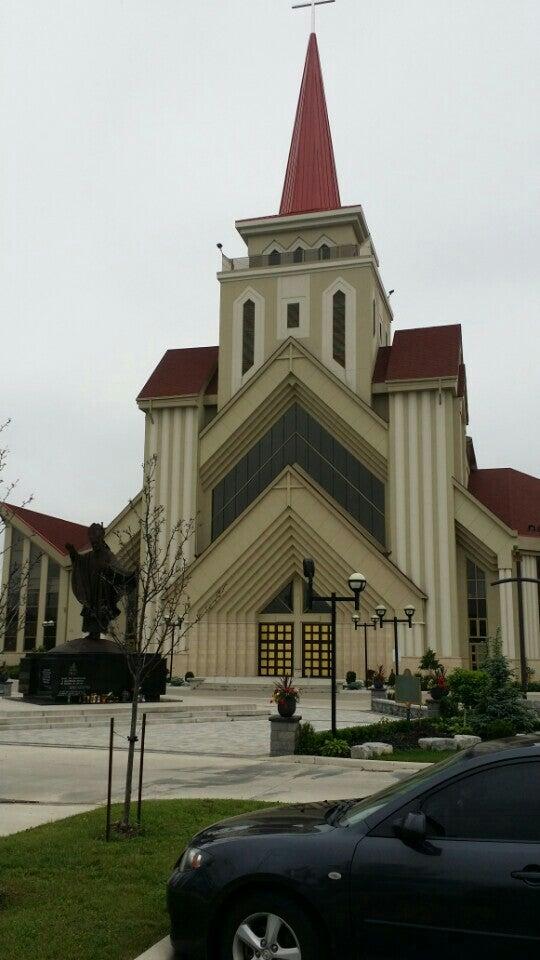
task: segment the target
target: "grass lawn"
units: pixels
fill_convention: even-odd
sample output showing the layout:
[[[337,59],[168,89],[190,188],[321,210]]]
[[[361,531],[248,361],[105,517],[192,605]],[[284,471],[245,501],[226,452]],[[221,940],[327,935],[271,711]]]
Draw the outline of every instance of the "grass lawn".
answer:
[[[424,750],[417,748],[408,750],[396,750],[391,754],[383,754],[378,759],[390,761],[409,761],[419,763],[435,763],[456,755],[456,751],[442,751]]]
[[[131,960],[168,933],[168,920],[165,908],[165,885],[176,859],[190,838],[204,826],[223,818],[269,805],[253,801],[221,800],[165,800],[145,802],[143,809],[144,834],[134,839],[113,839],[108,845],[104,839],[105,816],[103,808],[0,839],[0,954],[3,960]],[[114,807],[113,821],[119,819],[120,807]]]

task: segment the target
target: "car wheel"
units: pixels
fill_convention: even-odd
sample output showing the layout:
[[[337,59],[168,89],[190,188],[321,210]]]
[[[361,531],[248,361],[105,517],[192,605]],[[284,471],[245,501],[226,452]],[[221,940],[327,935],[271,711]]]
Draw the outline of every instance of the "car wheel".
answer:
[[[227,914],[220,935],[220,960],[314,960],[321,957],[320,945],[311,922],[304,912],[292,901],[282,895],[261,890],[236,901]]]

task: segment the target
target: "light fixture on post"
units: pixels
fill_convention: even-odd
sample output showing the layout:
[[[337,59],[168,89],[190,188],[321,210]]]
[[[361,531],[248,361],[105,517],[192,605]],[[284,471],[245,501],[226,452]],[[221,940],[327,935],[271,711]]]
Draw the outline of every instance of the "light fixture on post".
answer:
[[[368,644],[367,631],[371,628],[376,629],[379,619],[377,615],[373,615],[370,622],[360,622],[360,613],[355,610],[352,615],[352,621],[354,625],[355,631],[363,627],[364,635],[364,679],[367,688],[368,672]]]
[[[385,623],[393,624],[394,632],[394,648],[395,670],[396,677],[399,673],[399,658],[398,635],[398,624],[403,623],[407,623],[410,629],[413,625],[412,620],[415,612],[415,608],[412,604],[408,604],[404,609],[406,619],[399,618],[395,615],[393,618],[385,619],[387,608],[382,604],[376,607],[376,615],[381,629]]]
[[[332,734],[336,736],[337,728],[336,708],[337,704],[337,665],[336,648],[337,602],[351,602],[351,596],[337,596],[336,592],[332,592],[328,597],[318,596],[319,601],[330,603],[331,607],[331,627],[330,634],[331,656],[331,724]],[[360,595],[365,589],[367,581],[362,573],[352,573],[348,579],[349,586],[354,595],[354,608],[353,621],[357,630],[355,613],[359,622]],[[313,558],[304,558],[303,563],[303,575],[307,582],[307,606],[310,613],[312,611],[314,595],[313,590],[313,583],[315,575],[315,564]]]
[[[175,633],[176,629],[181,630],[184,621],[183,617],[180,616],[175,619],[171,617],[166,617],[165,622],[167,629],[171,631],[171,644],[169,654],[170,661],[169,662],[169,683],[172,679],[173,661],[175,646]]]
[[[360,594],[365,590],[367,581],[364,575],[360,573],[352,573],[349,577],[349,585],[355,597],[355,611],[359,611],[360,607]]]

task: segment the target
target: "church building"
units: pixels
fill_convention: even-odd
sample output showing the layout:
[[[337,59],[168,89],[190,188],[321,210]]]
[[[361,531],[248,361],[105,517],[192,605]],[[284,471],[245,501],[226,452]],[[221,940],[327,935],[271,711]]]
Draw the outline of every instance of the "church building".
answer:
[[[190,543],[190,600],[193,613],[212,604],[205,616],[187,633],[186,648],[175,655],[174,672],[210,676],[329,676],[329,607],[321,600],[309,612],[301,564],[306,556],[316,560],[315,592],[347,594],[349,574],[359,570],[368,582],[361,599],[361,619],[367,626],[369,667],[393,668],[393,625],[372,626],[377,606],[386,608],[385,620],[405,619],[404,608],[414,606],[413,626],[399,625],[399,666],[416,669],[424,651],[431,646],[447,668],[477,666],[480,644],[500,627],[504,650],[519,674],[524,661],[540,675],[540,518],[540,480],[512,469],[482,469],[477,466],[471,435],[461,328],[458,324],[392,331],[392,307],[380,272],[377,252],[361,205],[342,207],[316,36],[310,35],[279,212],[235,222],[246,249],[242,258],[221,257],[219,343],[211,347],[168,349],[136,399],[145,417],[145,459],[157,457],[156,496],[164,508],[169,530],[181,519],[197,518],[197,535]],[[364,630],[354,630],[351,603],[338,606],[337,671],[364,674]]]

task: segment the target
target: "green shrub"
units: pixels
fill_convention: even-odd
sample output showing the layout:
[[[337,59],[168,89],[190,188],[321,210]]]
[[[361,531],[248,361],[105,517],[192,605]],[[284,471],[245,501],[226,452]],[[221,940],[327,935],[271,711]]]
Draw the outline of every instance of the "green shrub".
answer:
[[[7,672],[11,680],[15,680],[19,678],[20,666],[19,664],[14,664],[7,667]]]
[[[355,683],[356,683],[357,677],[357,676],[356,672],[351,670],[352,671],[347,671],[346,676],[346,684],[349,685]]]
[[[451,699],[457,704],[460,703],[468,710],[474,710],[478,705],[484,701],[489,688],[490,680],[488,674],[483,670],[468,670],[461,668],[457,668],[448,677],[448,685]]]
[[[529,682],[527,686],[528,691],[533,692],[540,692],[540,683],[538,682]]]
[[[441,664],[432,648],[428,648],[422,657],[419,664],[420,670],[435,671],[441,667]]]
[[[392,669],[388,677],[387,682],[387,686],[392,688],[395,687],[396,680],[396,676],[394,670]]]
[[[320,755],[328,757],[350,757],[350,748],[347,742],[338,738],[324,740],[320,750]]]
[[[473,722],[472,727],[473,731],[476,736],[481,736],[483,740],[494,740],[501,739],[512,736],[519,732],[516,728],[516,724],[510,720],[504,719],[493,720],[479,719]]]
[[[359,690],[363,688],[363,684],[359,681],[354,681],[356,682],[347,683],[346,685],[346,689]]]
[[[168,682],[170,685],[175,686],[181,686],[185,685],[185,682],[183,677],[173,676]]]
[[[298,737],[296,745],[296,754],[303,755],[318,755],[318,737],[312,724],[308,722],[299,723],[299,728]]]
[[[339,739],[345,741],[349,747],[371,741],[380,741],[391,743],[395,749],[407,749],[416,748],[420,737],[443,736],[448,735],[448,725],[442,720],[435,718],[424,718],[416,720],[383,720],[378,723],[339,729]],[[304,755],[322,755],[323,744],[331,737],[330,730],[316,732],[310,723],[300,723],[299,738],[296,753]]]

